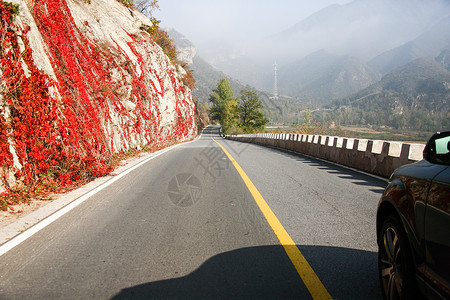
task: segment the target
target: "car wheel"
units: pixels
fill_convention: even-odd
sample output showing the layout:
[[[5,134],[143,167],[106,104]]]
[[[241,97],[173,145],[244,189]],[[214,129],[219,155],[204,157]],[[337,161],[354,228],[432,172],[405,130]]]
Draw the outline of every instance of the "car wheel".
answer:
[[[389,216],[383,222],[379,237],[378,266],[382,293],[384,299],[416,299],[418,298],[411,252],[405,232],[399,220],[393,216]]]

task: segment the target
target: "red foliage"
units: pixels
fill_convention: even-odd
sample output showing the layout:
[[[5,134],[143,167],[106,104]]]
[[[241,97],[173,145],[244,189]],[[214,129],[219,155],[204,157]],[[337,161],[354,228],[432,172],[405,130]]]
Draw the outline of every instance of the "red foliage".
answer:
[[[0,66],[2,72],[3,96],[8,108],[4,107],[1,112],[8,116],[9,122],[2,116],[0,120],[0,141],[1,155],[4,160],[0,160],[0,167],[9,167],[13,166],[12,156],[9,150],[9,140],[13,141],[16,153],[22,166],[21,170],[16,172],[16,176],[21,177],[24,183],[32,187],[38,173],[46,173],[56,157],[55,149],[60,147],[57,131],[53,125],[56,114],[56,100],[49,96],[48,88],[52,81],[33,64],[31,49],[26,38],[29,27],[22,30],[11,23],[10,12],[2,1],[0,5],[2,16],[1,32],[3,37],[0,55],[1,55]],[[26,64],[27,75],[22,65],[21,60]],[[6,183],[4,175],[2,182]]]
[[[4,85],[3,96],[8,108],[0,106],[0,167],[11,168],[14,163],[9,144],[14,148],[22,168],[15,171],[16,178],[25,183],[30,191],[38,184],[65,186],[75,181],[85,181],[109,172],[113,169],[115,152],[126,150],[131,133],[143,135],[150,146],[183,139],[195,130],[193,115],[194,109],[189,93],[176,77],[173,66],[165,59],[176,98],[176,123],[161,129],[161,115],[159,99],[165,96],[164,80],[152,65],[150,54],[154,52],[154,42],[144,36],[137,37],[129,34],[132,40],[128,45],[137,59],[135,64],[117,44],[127,63],[120,65],[118,58],[108,51],[104,51],[78,30],[65,0],[35,0],[33,7],[34,16],[40,32],[46,44],[50,45],[47,50],[56,76],[56,82],[36,67],[27,37],[28,27],[23,30],[12,22],[10,8],[0,1],[1,26],[0,33],[3,38],[0,54],[1,79]],[[124,145],[114,145],[112,128],[108,130],[106,125],[117,126],[111,119],[111,115],[129,116],[117,91],[121,85],[132,86],[130,100],[136,105],[133,118],[119,118],[123,132],[121,139]],[[121,73],[122,82],[113,79],[110,69],[116,69]],[[3,173],[2,182],[7,187],[6,177]],[[59,95],[52,94],[50,90],[58,91]],[[143,48],[148,55],[141,55]],[[156,78],[157,82],[153,82],[150,78]]]

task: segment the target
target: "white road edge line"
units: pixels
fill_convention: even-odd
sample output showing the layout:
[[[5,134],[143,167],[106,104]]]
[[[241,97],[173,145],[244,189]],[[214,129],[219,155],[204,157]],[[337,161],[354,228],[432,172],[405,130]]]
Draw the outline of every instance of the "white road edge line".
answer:
[[[101,185],[88,192],[82,196],[74,200],[62,208],[58,210],[33,226],[12,238],[0,246],[0,257],[21,243],[35,234],[61,217],[100,191],[109,186],[123,177],[155,158],[179,146],[188,144],[198,139],[194,139],[194,140],[187,142],[174,145],[167,148],[132,167],[117,175]]]

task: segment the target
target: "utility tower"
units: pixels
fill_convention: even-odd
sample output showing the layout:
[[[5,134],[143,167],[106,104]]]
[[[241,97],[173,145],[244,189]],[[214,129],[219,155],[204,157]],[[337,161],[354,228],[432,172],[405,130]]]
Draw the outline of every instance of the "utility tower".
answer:
[[[278,99],[278,95],[277,80],[277,63],[275,62],[273,66],[274,66],[274,77],[273,94],[273,99],[277,100]]]

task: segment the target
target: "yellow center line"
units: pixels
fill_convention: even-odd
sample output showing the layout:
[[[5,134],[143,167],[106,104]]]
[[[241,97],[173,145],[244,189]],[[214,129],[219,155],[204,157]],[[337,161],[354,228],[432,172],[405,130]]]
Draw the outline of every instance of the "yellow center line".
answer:
[[[213,139],[222,149],[233,164],[247,186],[257,204],[282,245],[305,285],[309,291],[313,299],[332,299],[332,298],[312,268],[276,216],[273,212],[257,189],[243,170],[236,161],[222,145],[214,139]]]

